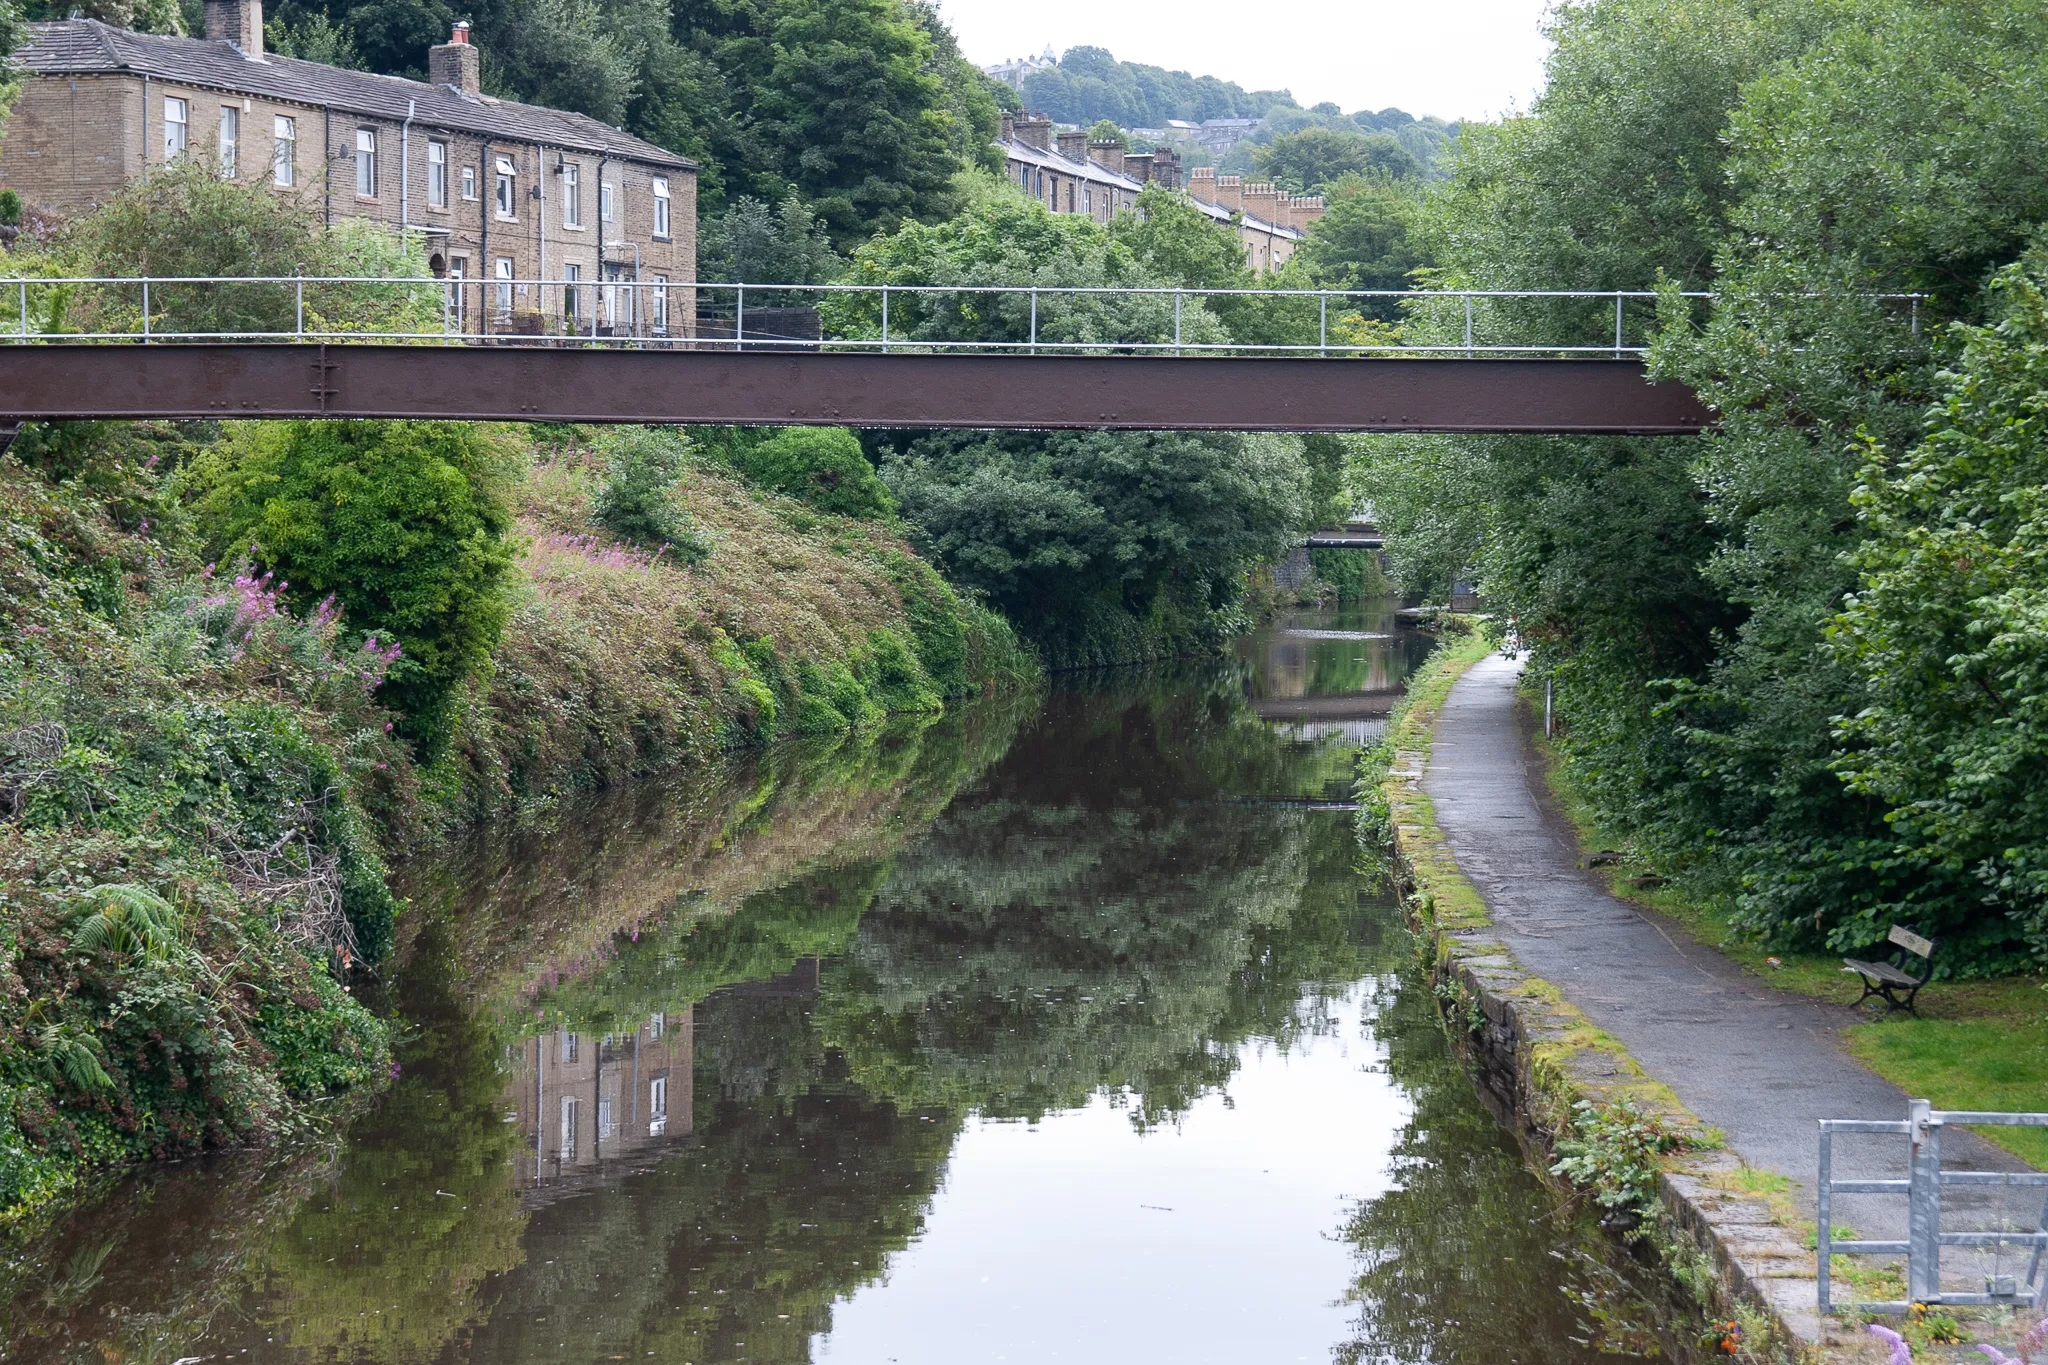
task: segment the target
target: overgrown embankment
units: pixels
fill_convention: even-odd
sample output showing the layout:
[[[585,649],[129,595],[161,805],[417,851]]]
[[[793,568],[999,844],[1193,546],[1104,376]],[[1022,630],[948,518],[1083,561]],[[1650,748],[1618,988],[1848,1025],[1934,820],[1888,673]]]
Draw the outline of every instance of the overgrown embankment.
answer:
[[[0,1196],[0,1222],[18,1223],[49,1206],[93,1169],[208,1147],[268,1141],[319,1128],[337,1096],[369,1090],[390,1069],[389,1031],[344,989],[350,967],[385,953],[399,908],[388,887],[386,857],[430,846],[461,824],[544,806],[563,795],[781,735],[871,728],[889,711],[935,711],[950,697],[1029,680],[1037,666],[999,617],[958,595],[907,547],[887,515],[837,516],[805,501],[806,452],[796,451],[790,497],[695,449],[677,432],[568,433],[537,457],[527,433],[438,423],[55,424],[27,428],[0,463]]]

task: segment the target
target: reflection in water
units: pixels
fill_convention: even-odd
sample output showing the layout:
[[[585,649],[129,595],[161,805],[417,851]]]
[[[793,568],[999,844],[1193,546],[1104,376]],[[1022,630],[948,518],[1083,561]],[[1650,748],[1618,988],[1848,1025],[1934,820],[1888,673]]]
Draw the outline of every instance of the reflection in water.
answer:
[[[1370,745],[1384,732],[1385,718],[1404,688],[1408,674],[1427,650],[1428,640],[1403,627],[1392,599],[1296,613],[1289,624],[1246,638],[1237,653],[1252,665],[1248,694],[1254,711],[1292,737],[1304,739],[1336,739],[1352,745]]]
[[[499,840],[423,874],[388,1005],[404,1023],[401,1076],[328,1147],[272,1162],[228,1158],[136,1179],[17,1258],[4,1306],[9,1359],[696,1362],[1079,1360],[1591,1361],[1655,1349],[1641,1306],[1601,1256],[1599,1233],[1536,1184],[1450,1054],[1396,904],[1360,881],[1346,815],[1351,750],[1306,726],[1265,723],[1266,703],[1396,689],[1417,646],[1272,632],[1223,668],[1095,683],[824,749],[745,756],[716,778],[614,797],[556,828]],[[1365,627],[1318,614],[1287,625],[1327,633]]]

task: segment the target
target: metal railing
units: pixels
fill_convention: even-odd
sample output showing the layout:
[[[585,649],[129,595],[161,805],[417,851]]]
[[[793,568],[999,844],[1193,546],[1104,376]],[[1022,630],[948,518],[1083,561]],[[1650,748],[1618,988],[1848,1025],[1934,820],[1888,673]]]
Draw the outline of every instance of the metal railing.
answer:
[[[539,345],[832,351],[1329,356],[1405,355],[1638,357],[1647,352],[1657,290],[1342,290],[1020,285],[768,284],[629,279],[295,276],[0,277],[0,342],[343,341],[466,344],[485,340]],[[812,337],[746,325],[767,300],[811,300],[830,325]],[[1916,333],[1922,294],[1864,294],[1862,300],[1904,305]],[[1226,326],[1265,333],[1262,340],[1220,339]],[[1713,293],[1687,290],[1677,297],[1710,306]]]
[[[1950,1187],[1994,1187],[2048,1189],[2048,1173],[1941,1170],[1940,1135],[1946,1125],[2048,1126],[2048,1113],[2008,1113],[1934,1110],[1928,1100],[1914,1099],[1906,1120],[1821,1120],[1817,1196],[1818,1305],[1823,1314],[1841,1311],[1904,1313],[1917,1304],[2034,1306],[2042,1301],[2040,1278],[2044,1250],[2048,1250],[2048,1198],[2032,1231],[1941,1232],[1941,1191]],[[1907,1256],[1907,1298],[1903,1300],[1832,1303],[1831,1257],[1838,1254]],[[1832,1142],[1836,1133],[1901,1134],[1908,1138],[1908,1179],[1834,1180]],[[1834,1239],[1830,1219],[1836,1194],[1901,1195],[1908,1199],[1908,1236],[1905,1241]],[[1987,1276],[1985,1292],[1944,1292],[1940,1284],[1941,1247],[2029,1245],[2033,1249],[2026,1276]]]

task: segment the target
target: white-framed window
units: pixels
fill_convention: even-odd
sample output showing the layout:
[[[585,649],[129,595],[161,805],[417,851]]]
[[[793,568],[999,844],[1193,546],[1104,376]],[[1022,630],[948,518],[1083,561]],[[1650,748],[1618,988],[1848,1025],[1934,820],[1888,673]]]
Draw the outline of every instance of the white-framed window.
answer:
[[[1093,215],[1094,208],[1092,188],[1084,188],[1082,192],[1083,196],[1083,212]]]
[[[577,1133],[580,1105],[578,1098],[565,1096],[561,1100],[561,1128],[559,1158],[565,1162],[573,1161],[576,1155]]]
[[[225,177],[232,178],[236,175],[239,137],[239,106],[221,106],[218,139],[218,155],[220,172]]]
[[[466,281],[468,274],[468,259],[463,256],[450,256],[448,266],[448,290],[451,297],[453,318],[459,325],[466,316]]]
[[[579,313],[578,300],[581,271],[579,264],[565,263],[563,267],[564,295],[564,320],[574,325]]]
[[[613,1101],[608,1097],[600,1097],[597,1102],[596,1135],[599,1139],[609,1139],[613,1134]]]
[[[667,1076],[652,1078],[649,1084],[650,1113],[649,1132],[652,1136],[662,1135],[665,1130],[667,1114]]]
[[[166,96],[163,103],[164,139],[164,161],[169,162],[183,155],[189,143],[189,102],[183,98]]]
[[[647,1030],[650,1041],[660,1041],[664,1035],[666,1024],[666,1017],[664,1012],[657,1011],[650,1014],[648,1021]]]
[[[660,238],[667,238],[671,236],[671,215],[669,181],[665,178],[656,177],[651,181],[654,209],[654,220],[653,235]]]
[[[375,198],[378,191],[377,162],[377,136],[374,129],[359,128],[356,134],[355,163],[357,196],[363,198]]]
[[[446,209],[448,205],[448,144],[444,141],[429,139],[427,153],[427,193],[429,208]]]
[[[273,180],[276,185],[290,187],[296,184],[296,121],[294,117],[278,115],[273,118]]]
[[[562,167],[562,215],[564,228],[578,228],[582,227],[580,168],[578,164],[565,162]]]
[[[600,222],[607,230],[615,219],[615,186],[607,182],[600,182]]]
[[[496,312],[502,315],[509,315],[512,307],[514,266],[513,260],[508,257],[497,257],[494,262],[494,275],[497,282],[494,286]]]
[[[461,197],[467,201],[475,201],[478,197],[478,188],[477,167],[472,164],[464,164],[460,170]]]
[[[580,1039],[576,1033],[564,1031],[561,1035],[561,1061],[565,1064],[573,1064],[578,1061],[580,1046]]]
[[[668,328],[668,314],[667,287],[670,277],[655,273],[649,300],[649,314],[651,328],[656,335],[666,335]],[[655,1019],[660,1020],[662,1016],[656,1014]],[[656,1032],[653,1036],[657,1038],[661,1035]]]
[[[511,157],[498,156],[494,158],[495,174],[495,197],[496,217],[501,220],[516,220],[516,169]]]

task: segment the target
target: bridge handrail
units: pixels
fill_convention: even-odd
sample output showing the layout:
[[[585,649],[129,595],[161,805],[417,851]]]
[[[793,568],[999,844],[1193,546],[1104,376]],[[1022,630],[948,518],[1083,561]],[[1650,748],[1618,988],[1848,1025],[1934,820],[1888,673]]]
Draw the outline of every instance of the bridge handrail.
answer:
[[[1018,284],[902,284],[866,281],[803,284],[635,279],[556,280],[528,278],[349,275],[40,276],[0,274],[0,313],[15,305],[15,326],[0,321],[0,344],[40,342],[59,337],[73,341],[372,341],[459,343],[486,336],[544,345],[710,344],[721,348],[943,350],[1358,356],[1370,354],[1467,355],[1641,356],[1649,348],[1626,337],[1626,303],[1665,297],[1657,290],[1531,289],[1299,289],[1178,286],[1057,286]],[[942,296],[1030,296],[1028,339],[950,339],[890,333],[891,296]],[[251,285],[292,287],[292,327],[198,329],[154,326],[152,289]],[[1172,339],[1114,340],[1058,341],[1039,336],[1039,302],[1079,296],[1173,297]],[[1316,341],[1202,341],[1183,335],[1181,299],[1316,299]],[[765,330],[749,336],[745,324],[748,292],[763,295],[870,296],[880,301],[880,336],[793,338]],[[1478,323],[1498,326],[1499,318],[1475,316],[1475,301],[1576,301],[1613,305],[1613,338],[1592,344],[1481,340]],[[1417,311],[1431,302],[1463,304],[1463,340],[1331,336],[1332,302],[1394,301]],[[337,287],[431,291],[442,313],[439,330],[406,329],[402,325],[346,327],[319,317],[322,288]],[[30,290],[80,288],[139,291],[140,315],[123,330],[46,330],[32,319]],[[694,299],[731,293],[735,306],[733,335],[698,336],[694,305],[679,327],[670,323],[669,298],[681,290]],[[1867,301],[1910,302],[1915,332],[1923,293],[1858,294]],[[543,309],[551,291],[561,291],[560,318]],[[1686,290],[1675,297],[1712,302],[1714,291]],[[511,330],[512,319],[535,318],[541,330]],[[512,305],[529,290],[534,291],[530,310]],[[308,327],[308,286],[314,287],[312,327]]]

